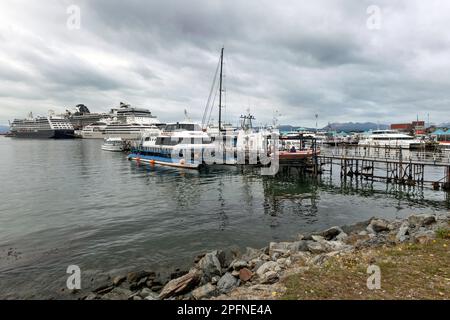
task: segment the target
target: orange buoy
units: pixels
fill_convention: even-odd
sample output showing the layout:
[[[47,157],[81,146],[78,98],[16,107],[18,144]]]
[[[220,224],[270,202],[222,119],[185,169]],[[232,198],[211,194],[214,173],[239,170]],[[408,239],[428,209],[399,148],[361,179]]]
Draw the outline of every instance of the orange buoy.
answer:
[[[150,164],[153,166],[155,164],[155,160],[150,160]]]

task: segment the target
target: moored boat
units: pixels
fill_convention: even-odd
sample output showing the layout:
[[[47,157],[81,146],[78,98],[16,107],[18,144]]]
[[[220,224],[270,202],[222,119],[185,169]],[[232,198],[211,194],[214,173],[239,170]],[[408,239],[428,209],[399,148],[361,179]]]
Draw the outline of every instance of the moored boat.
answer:
[[[139,145],[128,155],[128,159],[133,161],[170,166],[182,168],[197,169],[205,165],[205,157],[214,155],[215,147],[212,143],[212,141],[208,134],[201,129],[200,125],[189,122],[178,122],[171,124],[167,124],[161,133],[156,136],[149,135],[144,135]]]
[[[125,142],[120,137],[116,137],[114,138],[108,138],[104,140],[106,141],[102,144],[101,149],[107,151],[116,152],[120,152],[124,151],[125,147]]]
[[[407,149],[420,148],[425,142],[414,137],[394,130],[375,130],[361,139],[358,144],[359,146],[368,147],[394,148]]]

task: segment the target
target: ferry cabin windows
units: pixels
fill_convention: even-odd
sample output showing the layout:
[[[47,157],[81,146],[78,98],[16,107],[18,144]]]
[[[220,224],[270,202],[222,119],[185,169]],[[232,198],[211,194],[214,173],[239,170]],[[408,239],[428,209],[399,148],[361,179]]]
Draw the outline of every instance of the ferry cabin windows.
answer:
[[[181,138],[171,137],[158,137],[156,140],[156,145],[170,146],[174,146],[180,144],[190,144],[194,145],[197,144],[209,144],[213,141],[208,137],[198,138],[185,138],[179,137]]]
[[[165,132],[184,131],[202,131],[200,125],[196,124],[176,123],[178,124],[170,124],[165,126],[164,130]]]

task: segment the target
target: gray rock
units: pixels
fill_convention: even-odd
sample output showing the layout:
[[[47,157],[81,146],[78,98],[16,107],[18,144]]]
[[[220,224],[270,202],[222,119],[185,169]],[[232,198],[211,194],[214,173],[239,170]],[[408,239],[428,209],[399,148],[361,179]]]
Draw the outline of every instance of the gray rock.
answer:
[[[376,233],[387,231],[389,231],[388,223],[385,220],[381,219],[373,219],[370,223],[369,227],[367,228],[371,227],[372,230]],[[370,232],[369,229],[368,231]]]
[[[153,292],[152,293],[145,297],[144,300],[160,300],[159,297],[159,295]]]
[[[126,276],[117,276],[112,279],[112,282],[114,286],[119,286],[122,282],[126,280]]]
[[[151,288],[152,291],[157,292],[161,291],[162,290],[164,286],[162,285],[152,285]]]
[[[92,291],[95,293],[98,294],[103,295],[113,290],[114,288],[114,286],[109,284],[105,284],[99,287]]]
[[[284,264],[285,264],[286,267],[289,267],[292,263],[291,257],[290,257],[286,259]]]
[[[205,282],[209,282],[213,276],[220,276],[222,273],[222,268],[216,252],[210,252],[212,253],[207,253],[199,262],[197,267],[203,271],[203,278]]]
[[[307,241],[301,240],[293,242],[271,242],[269,246],[269,255],[272,256],[276,253],[283,255],[295,253],[299,251],[307,251]]]
[[[434,215],[426,214],[420,214],[416,215],[411,215],[408,219],[409,224],[413,227],[418,227],[427,226],[432,224],[436,222],[436,218]]]
[[[320,233],[320,235],[324,237],[327,240],[331,240],[337,237],[340,234],[345,232],[339,227],[338,226],[334,226]]]
[[[158,294],[154,292],[150,289],[146,288],[144,288],[137,294],[142,298],[148,300],[158,300]],[[146,298],[151,297],[148,299]]]
[[[281,255],[279,252],[276,252],[271,255],[271,260],[274,261],[275,261],[282,256]]]
[[[325,240],[326,239],[322,236],[318,235],[311,235],[311,239],[314,241],[319,242],[324,242]]]
[[[192,295],[194,299],[198,300],[211,297],[211,296],[215,296],[217,294],[217,290],[216,286],[215,286],[210,283],[207,284],[196,289],[192,291]]]
[[[349,251],[353,249],[353,246],[349,245],[346,244],[341,241],[326,241],[326,242],[322,244],[324,245],[327,251],[333,251],[337,252],[344,251]]]
[[[240,281],[229,273],[227,272],[222,276],[218,282],[217,287],[220,293],[224,293],[224,294],[229,292],[234,288],[238,286]]]
[[[259,269],[262,265],[263,265],[268,261],[261,260],[259,260],[256,262],[255,263],[253,270],[255,270],[255,271]]]
[[[270,260],[270,256],[266,254],[261,254],[259,258],[260,259],[264,261],[268,261]]]
[[[316,254],[326,252],[327,250],[325,246],[322,243],[318,242],[309,242],[308,245],[308,250],[312,253]]]
[[[261,280],[261,284],[271,284],[275,283],[279,280],[279,276],[278,276],[277,272],[273,271],[267,271],[269,272],[265,273]]]
[[[414,242],[425,243],[428,241],[436,238],[436,234],[435,231],[431,230],[427,230],[423,231],[419,231],[412,234],[411,233],[411,237]]]
[[[405,222],[403,222],[399,228],[398,233],[397,231],[396,237],[397,241],[402,242],[406,241],[409,237],[407,236],[409,231],[409,224],[406,220]]]
[[[217,284],[220,279],[220,277],[218,276],[214,276],[213,278],[212,276],[211,283],[215,285],[216,284]]]
[[[267,271],[275,271],[273,270],[277,267],[279,267],[277,263],[273,261],[269,261],[267,262],[266,262],[258,268],[256,272],[258,276],[262,278]]]
[[[132,297],[132,291],[123,288],[117,287],[113,289],[113,290],[102,296],[102,300],[128,300],[131,295]]]
[[[140,280],[147,277],[148,278],[155,278],[155,273],[153,272],[143,271],[140,271],[136,272],[129,272],[127,275],[127,280],[130,284],[132,283],[136,283]]]
[[[245,260],[249,261],[253,259],[258,258],[263,252],[263,251],[249,247],[247,247],[246,250],[245,254],[242,257],[243,260]]]
[[[247,261],[243,260],[234,260],[230,265],[230,269],[239,270],[243,268],[245,268],[249,266],[249,263]]]
[[[337,235],[334,239],[338,241],[344,241],[347,237],[348,239],[348,235],[344,232],[341,232],[341,233]]]
[[[85,300],[94,300],[99,299],[99,296],[97,294],[93,293],[89,293],[84,299]]]

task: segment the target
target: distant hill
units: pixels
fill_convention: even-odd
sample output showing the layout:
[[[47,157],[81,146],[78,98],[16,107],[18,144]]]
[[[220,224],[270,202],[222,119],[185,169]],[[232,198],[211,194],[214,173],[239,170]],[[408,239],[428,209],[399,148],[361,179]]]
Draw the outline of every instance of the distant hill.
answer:
[[[354,131],[364,131],[380,129],[381,130],[385,129],[389,129],[389,125],[383,124],[378,124],[370,122],[361,123],[357,122],[358,123],[349,122],[347,123],[332,123],[323,128],[324,130],[339,131],[343,131],[347,132]]]
[[[313,128],[304,127],[300,126],[284,125],[279,125],[278,128],[280,132],[284,132],[295,131],[301,128],[308,130],[316,130]]]
[[[4,133],[9,132],[9,126],[0,125],[0,133]]]

